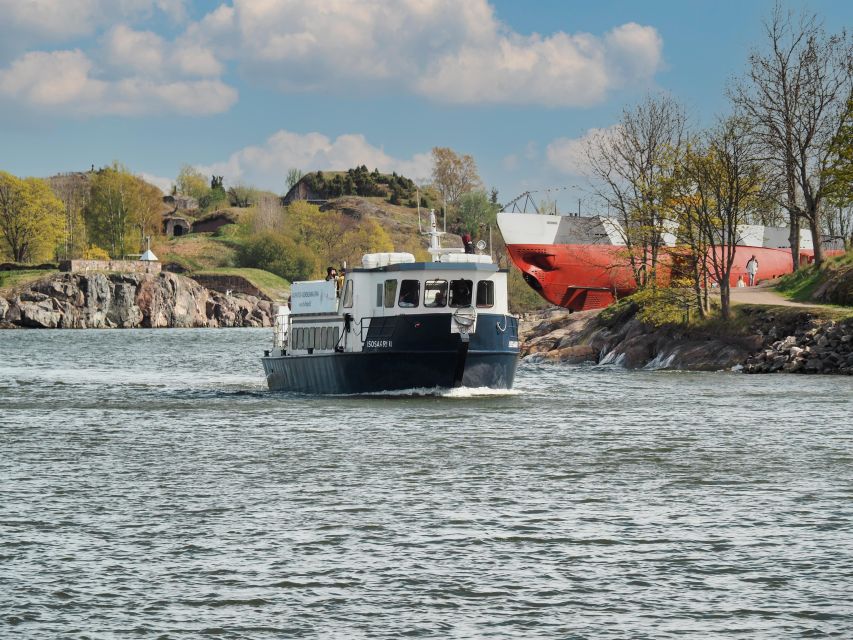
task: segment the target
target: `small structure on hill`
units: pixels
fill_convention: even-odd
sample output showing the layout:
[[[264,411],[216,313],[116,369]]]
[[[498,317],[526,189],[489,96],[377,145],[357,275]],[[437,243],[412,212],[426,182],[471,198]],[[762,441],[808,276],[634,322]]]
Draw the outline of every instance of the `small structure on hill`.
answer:
[[[218,210],[192,223],[191,230],[194,233],[213,232],[226,225],[236,223],[236,217],[230,211]]]
[[[295,201],[300,200],[316,203],[322,203],[326,201],[320,194],[312,190],[307,180],[308,176],[303,176],[281,199],[281,204],[285,206]]]
[[[163,202],[173,207],[173,211],[182,210],[180,211],[196,210],[200,207],[197,198],[182,194],[170,194],[163,197]]]
[[[163,219],[163,230],[166,235],[170,237],[177,237],[189,234],[192,230],[192,226],[189,220],[183,217],[171,215],[165,215]]]

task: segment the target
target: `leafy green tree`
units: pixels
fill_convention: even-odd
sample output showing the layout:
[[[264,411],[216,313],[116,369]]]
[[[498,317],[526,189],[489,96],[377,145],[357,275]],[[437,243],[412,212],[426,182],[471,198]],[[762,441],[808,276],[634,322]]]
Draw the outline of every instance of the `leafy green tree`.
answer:
[[[488,226],[495,226],[498,206],[492,203],[485,192],[479,190],[469,192],[460,196],[457,205],[458,209],[459,231],[469,233],[473,236],[482,236]]]
[[[245,208],[252,206],[257,203],[259,194],[257,189],[253,187],[245,185],[241,183],[237,183],[228,190],[228,195],[231,205],[236,207]]]
[[[181,168],[176,180],[177,189],[179,193],[196,198],[199,202],[210,192],[206,176],[190,165],[184,164]]]
[[[303,176],[303,172],[297,168],[291,168],[288,172],[286,178],[286,192],[288,192],[300,181]]]
[[[132,174],[118,162],[100,171],[92,178],[90,198],[85,210],[85,217],[90,239],[98,246],[106,248],[112,257],[121,257],[140,248],[143,236],[159,233],[159,219],[161,198],[158,190]]]
[[[12,260],[16,262],[30,262],[53,256],[65,230],[65,208],[61,200],[57,198],[45,181],[34,178],[21,179],[5,172],[0,172],[0,236]]]

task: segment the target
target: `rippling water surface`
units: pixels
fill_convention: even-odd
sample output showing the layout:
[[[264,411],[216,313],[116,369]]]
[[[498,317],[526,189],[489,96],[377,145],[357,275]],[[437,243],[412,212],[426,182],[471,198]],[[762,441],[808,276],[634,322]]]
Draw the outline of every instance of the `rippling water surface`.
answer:
[[[514,393],[497,394],[465,390],[437,396],[311,398],[268,393],[258,357],[269,340],[267,330],[118,330],[110,331],[0,331],[0,638],[170,638],[399,637],[470,638],[853,637],[853,378],[632,372],[612,367],[520,366]]]

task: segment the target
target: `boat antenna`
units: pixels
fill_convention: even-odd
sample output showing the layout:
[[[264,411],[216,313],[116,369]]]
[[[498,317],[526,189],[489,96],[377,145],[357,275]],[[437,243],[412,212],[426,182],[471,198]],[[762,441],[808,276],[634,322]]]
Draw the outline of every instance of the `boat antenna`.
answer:
[[[443,204],[443,211],[444,219],[443,230],[445,234],[447,232],[446,223],[447,219],[446,210],[446,199],[445,197]]]
[[[421,222],[420,203],[419,186],[416,187],[417,209],[418,221],[419,233],[423,233]]]

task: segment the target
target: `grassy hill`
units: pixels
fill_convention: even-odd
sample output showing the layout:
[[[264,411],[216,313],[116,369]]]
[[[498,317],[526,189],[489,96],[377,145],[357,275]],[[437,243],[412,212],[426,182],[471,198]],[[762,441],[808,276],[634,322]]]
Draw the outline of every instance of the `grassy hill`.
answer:
[[[781,277],[776,289],[793,300],[804,302],[815,302],[848,306],[853,306],[853,248],[842,255],[826,259],[820,268],[813,265],[799,269],[797,272]]]

